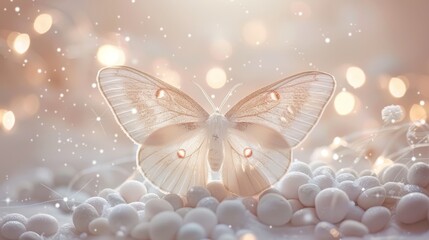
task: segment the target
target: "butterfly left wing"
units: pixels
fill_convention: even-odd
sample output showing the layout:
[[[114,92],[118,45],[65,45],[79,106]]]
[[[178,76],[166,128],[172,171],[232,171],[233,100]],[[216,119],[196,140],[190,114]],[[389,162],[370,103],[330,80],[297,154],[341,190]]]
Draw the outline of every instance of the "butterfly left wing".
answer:
[[[291,149],[303,141],[319,119],[335,88],[335,81],[331,75],[319,72],[306,72],[284,79],[258,90],[240,101],[224,115],[234,126],[229,132],[229,139],[225,145],[225,151],[230,154],[225,157],[222,169],[222,178],[225,185],[230,191],[240,195],[253,195],[263,190],[278,181],[287,171],[291,158]],[[245,148],[252,150],[251,156],[246,157]]]

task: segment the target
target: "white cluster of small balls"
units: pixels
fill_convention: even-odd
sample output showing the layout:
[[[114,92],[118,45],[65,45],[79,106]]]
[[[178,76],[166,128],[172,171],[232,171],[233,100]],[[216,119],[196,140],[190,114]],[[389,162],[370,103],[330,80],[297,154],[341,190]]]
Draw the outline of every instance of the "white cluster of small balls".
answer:
[[[6,239],[13,240],[41,240],[45,237],[50,237],[57,233],[59,228],[57,219],[49,214],[36,214],[28,218],[20,214],[16,213],[12,213],[4,216],[0,221],[0,230],[1,236]]]
[[[395,123],[401,121],[404,117],[404,112],[401,106],[397,105],[390,105],[383,108],[381,114],[382,116],[382,120],[386,123]]]

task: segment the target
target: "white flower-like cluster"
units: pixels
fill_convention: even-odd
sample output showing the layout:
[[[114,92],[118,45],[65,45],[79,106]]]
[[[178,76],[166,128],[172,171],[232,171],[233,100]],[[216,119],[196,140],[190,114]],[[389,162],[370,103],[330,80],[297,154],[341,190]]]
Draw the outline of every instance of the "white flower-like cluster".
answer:
[[[387,123],[395,123],[401,121],[404,117],[404,113],[400,105],[390,105],[385,107],[384,107],[381,112],[382,118],[383,121]]]

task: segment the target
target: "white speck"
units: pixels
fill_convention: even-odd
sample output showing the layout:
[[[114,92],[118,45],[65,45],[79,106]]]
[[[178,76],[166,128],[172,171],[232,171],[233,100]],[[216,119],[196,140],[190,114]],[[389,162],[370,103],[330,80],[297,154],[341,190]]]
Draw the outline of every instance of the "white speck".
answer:
[[[130,37],[128,36],[126,36],[125,39],[126,42],[129,42],[130,41]]]
[[[137,113],[137,109],[136,108],[132,108],[131,111],[132,114],[136,114]]]
[[[327,43],[327,44],[331,42],[331,39],[327,37],[326,39],[325,37],[325,43]]]
[[[20,12],[20,7],[16,6],[18,7],[15,7],[15,12]]]
[[[96,83],[92,83],[91,86],[92,88],[96,88],[97,86],[97,84]]]
[[[101,119],[101,117],[97,117],[96,120],[96,121],[100,121]]]

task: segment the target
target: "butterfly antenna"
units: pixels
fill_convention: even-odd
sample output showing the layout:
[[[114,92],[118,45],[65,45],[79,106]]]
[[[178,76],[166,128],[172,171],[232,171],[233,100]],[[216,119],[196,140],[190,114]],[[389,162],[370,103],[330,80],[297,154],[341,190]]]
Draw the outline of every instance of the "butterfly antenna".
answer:
[[[217,110],[217,109],[213,102],[211,100],[209,96],[208,95],[200,85],[194,81],[192,82],[201,90],[208,101],[212,107],[214,112],[215,111]]]
[[[227,101],[230,96],[232,96],[233,91],[242,85],[242,83],[239,83],[235,85],[228,93],[223,100],[219,108],[219,112],[221,110],[224,105]]]

